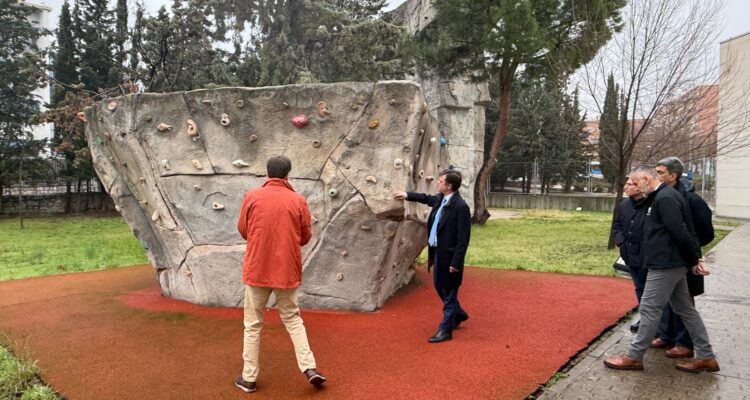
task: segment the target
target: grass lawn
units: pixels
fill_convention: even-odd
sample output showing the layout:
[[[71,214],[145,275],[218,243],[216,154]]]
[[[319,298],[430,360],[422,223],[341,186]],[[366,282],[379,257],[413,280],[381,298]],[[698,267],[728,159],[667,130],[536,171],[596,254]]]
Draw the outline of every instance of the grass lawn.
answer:
[[[71,217],[29,218],[24,220],[25,228],[21,230],[17,219],[0,219],[0,280],[6,280],[70,272],[88,271],[146,263],[148,262],[144,249],[120,216],[106,217],[76,216]]]
[[[482,226],[473,226],[471,240],[465,261],[467,265],[506,269],[597,275],[614,275],[613,263],[619,254],[617,249],[607,250],[607,243],[612,214],[603,212],[588,212],[545,210],[523,210],[520,218],[493,220]],[[729,231],[717,230],[715,240],[708,246],[704,248],[704,253],[722,239]]]

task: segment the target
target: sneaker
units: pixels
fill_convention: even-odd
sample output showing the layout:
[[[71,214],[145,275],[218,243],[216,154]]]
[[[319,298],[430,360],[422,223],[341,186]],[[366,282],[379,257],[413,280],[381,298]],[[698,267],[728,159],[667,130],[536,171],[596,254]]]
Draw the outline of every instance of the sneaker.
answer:
[[[250,382],[246,381],[241,377],[243,376],[240,376],[235,379],[234,383],[236,387],[247,393],[251,393],[256,391],[256,382]]]
[[[304,370],[304,374],[307,379],[309,383],[319,388],[327,379],[320,373],[315,369],[311,369]]]

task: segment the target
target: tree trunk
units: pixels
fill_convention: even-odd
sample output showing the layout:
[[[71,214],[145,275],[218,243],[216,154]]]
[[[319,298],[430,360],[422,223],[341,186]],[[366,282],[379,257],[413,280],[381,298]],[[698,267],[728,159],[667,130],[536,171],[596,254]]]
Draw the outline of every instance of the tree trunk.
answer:
[[[485,156],[485,160],[478,173],[474,189],[474,215],[471,221],[475,224],[484,224],[490,215],[486,207],[486,196],[489,178],[492,171],[497,163],[497,154],[506,134],[509,123],[509,115],[511,87],[514,76],[515,68],[510,68],[511,71],[501,78],[500,83],[500,117],[493,138],[489,153]]]
[[[19,217],[20,229],[24,229],[24,209],[25,207],[23,201],[23,188],[22,184],[23,180],[22,181],[23,173],[23,161],[24,153],[22,145],[21,150],[19,165],[19,191],[18,195],[19,203]]]
[[[616,190],[616,195],[613,209],[612,214],[612,224],[617,216],[617,209],[619,205],[623,198],[624,182],[623,180],[625,176],[625,169],[627,164],[622,156],[614,179],[614,184],[613,188]],[[612,250],[615,246],[614,239],[614,231],[611,225],[608,243],[608,249]]]
[[[65,207],[65,213],[69,213],[70,212],[71,204],[72,193],[71,192],[71,183],[69,179],[66,179],[66,186]]]

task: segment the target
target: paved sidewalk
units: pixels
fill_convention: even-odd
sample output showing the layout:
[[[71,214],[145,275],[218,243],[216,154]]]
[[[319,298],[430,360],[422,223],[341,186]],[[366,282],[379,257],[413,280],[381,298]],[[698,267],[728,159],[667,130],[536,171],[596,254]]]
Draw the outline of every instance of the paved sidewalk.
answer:
[[[664,350],[649,349],[644,359],[645,371],[616,371],[604,367],[603,359],[612,355],[626,352],[632,336],[627,327],[639,316],[622,324],[609,335],[604,337],[586,353],[581,355],[565,377],[546,390],[538,399],[547,400],[578,399],[678,399],[682,400],[703,399],[750,399],[750,222],[735,229],[707,255],[712,274],[706,278],[706,293],[696,298],[696,303],[707,327],[711,342],[720,364],[721,371],[717,373],[689,374],[677,371],[674,367],[675,361],[664,356]]]

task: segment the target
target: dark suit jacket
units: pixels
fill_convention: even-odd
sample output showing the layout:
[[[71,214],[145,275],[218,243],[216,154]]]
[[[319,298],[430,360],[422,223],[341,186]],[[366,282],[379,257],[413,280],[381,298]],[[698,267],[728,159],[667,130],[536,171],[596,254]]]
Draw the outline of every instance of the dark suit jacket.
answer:
[[[428,247],[428,265],[433,265],[435,269],[434,274],[434,283],[437,288],[447,289],[458,288],[462,282],[464,260],[470,238],[471,217],[469,208],[458,192],[454,192],[448,202],[443,208],[438,226],[437,239],[437,248]],[[428,236],[438,209],[444,196],[440,193],[433,195],[411,192],[407,192],[407,200],[422,203],[432,207],[427,223],[427,232]],[[451,265],[460,271],[453,273],[448,272]]]
[[[643,263],[643,254],[641,248],[643,237],[643,228],[645,217],[644,208],[648,200],[644,198],[638,201],[631,198],[625,198],[618,206],[615,219],[613,221],[612,228],[614,232],[614,239],[615,243],[620,249],[620,255],[629,267],[636,268],[642,267]]]

